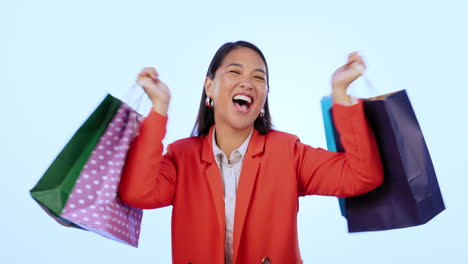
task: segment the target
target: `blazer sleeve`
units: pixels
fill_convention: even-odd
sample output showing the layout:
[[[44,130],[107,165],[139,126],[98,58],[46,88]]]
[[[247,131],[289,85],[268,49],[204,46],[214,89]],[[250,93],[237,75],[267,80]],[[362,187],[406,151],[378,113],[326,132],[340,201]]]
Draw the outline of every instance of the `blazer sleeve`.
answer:
[[[345,151],[342,153],[331,152],[320,148],[314,148],[300,142],[297,136],[292,145],[292,151],[296,166],[299,185],[299,196],[315,194],[342,197],[347,197],[354,196],[366,193],[381,185],[383,181],[383,170],[377,144],[374,135],[367,122],[365,116],[362,102],[350,106],[346,106],[335,104],[332,112],[335,123],[340,134],[340,138]]]
[[[119,187],[119,197],[125,203],[137,208],[146,209],[157,208],[167,206],[172,204],[175,191],[176,177],[176,168],[171,151],[170,146],[168,146],[166,154],[162,155],[163,151],[163,146],[162,141],[166,132],[167,117],[163,116],[153,110],[143,122],[139,130],[139,134],[132,143],[127,156]]]

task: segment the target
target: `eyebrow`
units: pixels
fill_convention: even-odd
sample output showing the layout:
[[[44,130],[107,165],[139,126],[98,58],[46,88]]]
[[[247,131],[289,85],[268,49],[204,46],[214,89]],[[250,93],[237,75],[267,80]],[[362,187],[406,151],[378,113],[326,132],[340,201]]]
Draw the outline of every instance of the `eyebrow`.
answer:
[[[231,66],[235,66],[243,68],[243,65],[238,63],[232,63],[228,65],[227,64],[226,68]],[[265,74],[267,73],[262,69],[258,68],[253,71],[257,71]]]

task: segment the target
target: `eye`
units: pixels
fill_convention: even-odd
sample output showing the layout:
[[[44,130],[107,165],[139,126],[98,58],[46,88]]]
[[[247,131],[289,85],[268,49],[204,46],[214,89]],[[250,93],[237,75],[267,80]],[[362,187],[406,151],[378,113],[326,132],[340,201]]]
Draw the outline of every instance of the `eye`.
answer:
[[[239,75],[240,73],[240,72],[235,70],[231,70],[228,72],[233,73]]]
[[[262,76],[254,76],[254,78],[260,80],[265,81],[265,78]]]

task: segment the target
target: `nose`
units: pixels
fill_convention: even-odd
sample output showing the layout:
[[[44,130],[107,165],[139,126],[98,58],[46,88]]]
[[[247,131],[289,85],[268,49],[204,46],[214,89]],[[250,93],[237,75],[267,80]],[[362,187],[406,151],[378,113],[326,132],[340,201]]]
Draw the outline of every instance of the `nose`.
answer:
[[[252,83],[248,80],[245,80],[240,83],[240,87],[245,89],[252,90],[254,88]]]

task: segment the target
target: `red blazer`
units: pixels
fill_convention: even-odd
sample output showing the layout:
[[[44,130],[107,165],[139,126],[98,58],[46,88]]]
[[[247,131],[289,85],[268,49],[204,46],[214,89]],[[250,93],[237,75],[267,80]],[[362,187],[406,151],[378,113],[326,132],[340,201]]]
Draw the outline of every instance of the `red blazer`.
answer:
[[[298,245],[297,218],[299,197],[312,194],[345,197],[366,193],[380,185],[383,180],[383,172],[374,136],[365,119],[362,102],[352,106],[334,105],[333,113],[346,153],[336,153],[302,144],[296,136],[273,130],[264,135],[254,131],[245,156],[238,185],[234,224],[234,241],[233,264],[266,263],[280,264],[302,263]],[[183,139],[169,145],[164,156],[162,140],[165,135],[167,118],[153,111],[144,121],[140,129],[140,133],[131,146],[119,189],[120,198],[129,205],[143,209],[156,208],[172,205],[172,249],[173,263],[182,264],[224,264],[225,222],[225,211],[222,178],[213,154],[211,128],[210,135]]]

